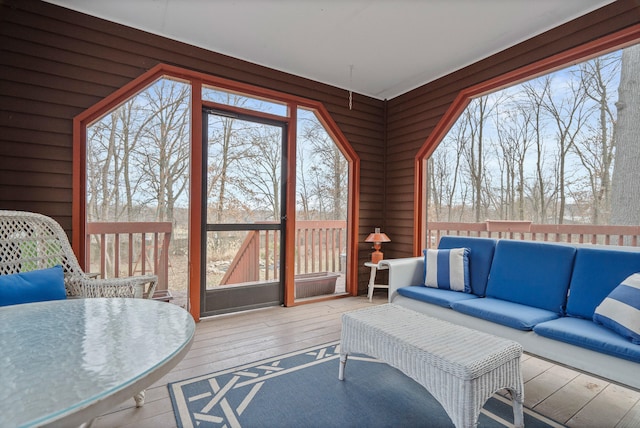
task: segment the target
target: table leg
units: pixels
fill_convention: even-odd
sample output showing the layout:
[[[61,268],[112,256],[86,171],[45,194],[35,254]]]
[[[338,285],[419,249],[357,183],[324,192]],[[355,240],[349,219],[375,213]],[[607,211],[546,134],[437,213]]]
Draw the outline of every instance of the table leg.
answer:
[[[144,405],[145,397],[145,390],[144,390],[133,396],[135,397],[133,397],[136,404],[136,407],[141,407]]]
[[[376,267],[371,267],[370,277],[368,285],[368,298],[370,302],[372,301],[372,297],[375,285],[375,281],[377,269]]]
[[[341,354],[340,357],[339,370],[339,374],[338,379],[340,380],[344,380],[344,372],[347,360],[348,355],[346,354]]]

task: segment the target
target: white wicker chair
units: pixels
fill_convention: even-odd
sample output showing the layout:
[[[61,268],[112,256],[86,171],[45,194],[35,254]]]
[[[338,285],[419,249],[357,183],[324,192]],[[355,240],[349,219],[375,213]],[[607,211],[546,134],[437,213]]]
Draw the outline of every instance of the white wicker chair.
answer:
[[[51,218],[40,214],[28,212],[0,210],[0,275],[24,272],[61,265],[65,273],[65,285],[68,297],[145,297],[152,298],[157,284],[157,276],[153,275],[136,276],[123,278],[103,279],[97,279],[91,278],[81,269],[69,243],[67,236],[59,224]]]
[[[92,279],[81,269],[69,243],[67,236],[59,224],[51,218],[40,214],[28,212],[0,210],[0,275],[19,273],[61,265],[64,271],[65,285],[68,297],[88,298],[99,297],[152,298],[157,284],[157,276],[149,275],[110,279]],[[144,404],[145,390],[133,396],[138,408]]]

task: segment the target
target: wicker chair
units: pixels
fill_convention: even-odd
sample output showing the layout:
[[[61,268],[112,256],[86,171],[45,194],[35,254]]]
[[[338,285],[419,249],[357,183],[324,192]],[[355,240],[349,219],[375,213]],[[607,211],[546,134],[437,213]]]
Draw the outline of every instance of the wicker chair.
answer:
[[[59,224],[51,218],[40,214],[27,212],[0,210],[0,275],[18,273],[51,267],[57,265],[61,265],[65,273],[65,285],[68,297],[143,297],[152,298],[157,282],[157,276],[149,275],[108,279],[97,279],[91,278],[81,269],[69,243],[67,236]]]
[[[0,275],[19,273],[61,265],[64,271],[65,286],[68,297],[86,298],[99,297],[152,298],[157,282],[157,276],[149,275],[110,279],[92,279],[81,269],[69,243],[67,236],[59,224],[51,218],[40,214],[27,212],[0,210]],[[145,390],[133,396],[138,408],[144,404]]]

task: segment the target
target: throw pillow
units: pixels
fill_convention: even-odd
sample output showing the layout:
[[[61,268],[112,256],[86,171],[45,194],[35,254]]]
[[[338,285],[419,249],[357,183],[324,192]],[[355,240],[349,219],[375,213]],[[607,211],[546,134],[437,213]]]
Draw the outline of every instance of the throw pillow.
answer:
[[[611,329],[621,335],[635,344],[640,344],[640,273],[635,273],[628,277],[619,285],[596,307],[593,318],[595,322],[603,325]]]
[[[51,268],[20,273],[4,275],[0,275],[0,306],[4,306],[41,301],[66,299],[66,291],[64,281],[64,274],[62,266],[59,265]]]
[[[452,249],[428,249],[423,251],[425,258],[425,279],[424,284],[428,287],[444,289],[469,293],[471,292],[469,273],[469,254],[470,250],[467,248],[456,248]]]

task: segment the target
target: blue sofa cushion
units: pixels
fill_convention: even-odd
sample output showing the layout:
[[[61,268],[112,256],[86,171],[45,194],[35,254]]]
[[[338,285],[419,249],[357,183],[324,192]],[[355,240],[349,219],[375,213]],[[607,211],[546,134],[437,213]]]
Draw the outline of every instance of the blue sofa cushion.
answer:
[[[534,327],[534,332],[542,336],[558,340],[578,346],[629,360],[636,362],[640,362],[640,346],[632,343],[606,327],[597,324],[592,321],[583,319],[568,317],[563,317],[558,319],[539,324]]]
[[[64,282],[64,274],[61,266],[56,266],[51,268],[14,274],[0,275],[0,306],[3,306],[51,300],[59,300],[66,299],[66,292]]]
[[[491,238],[452,236],[442,236],[439,241],[438,248],[442,249],[463,248],[469,248],[470,251],[468,256],[469,264],[469,275],[470,279],[471,293],[483,297],[485,296],[486,287],[493,258],[496,244],[496,240]]]
[[[567,301],[566,314],[569,316],[583,318],[591,321],[597,306],[626,278],[633,273],[640,272],[640,252],[624,251],[608,249],[590,248],[578,248],[575,261],[574,270],[570,285],[570,293]]]
[[[486,296],[547,310],[559,314],[563,313],[570,281],[576,249],[570,246],[526,241],[500,240],[497,244],[487,286]]]
[[[613,330],[635,344],[640,345],[640,273],[636,273],[627,278],[609,294],[595,310],[593,320],[598,323]]]
[[[437,305],[450,308],[452,303],[458,301],[478,298],[479,297],[469,293],[462,293],[455,291],[432,288],[418,285],[420,286],[413,286],[401,287],[396,291],[402,296]]]
[[[469,264],[468,259],[469,249],[465,248],[457,248],[453,249],[427,249],[423,251],[425,259],[424,265],[425,269],[425,277],[424,282],[425,286],[430,287],[454,291],[469,293],[471,292],[469,276]]]
[[[488,297],[454,302],[450,306],[456,311],[497,323],[521,330],[532,330],[534,326],[542,322],[558,318],[558,314],[553,311],[542,309],[498,299]]]

